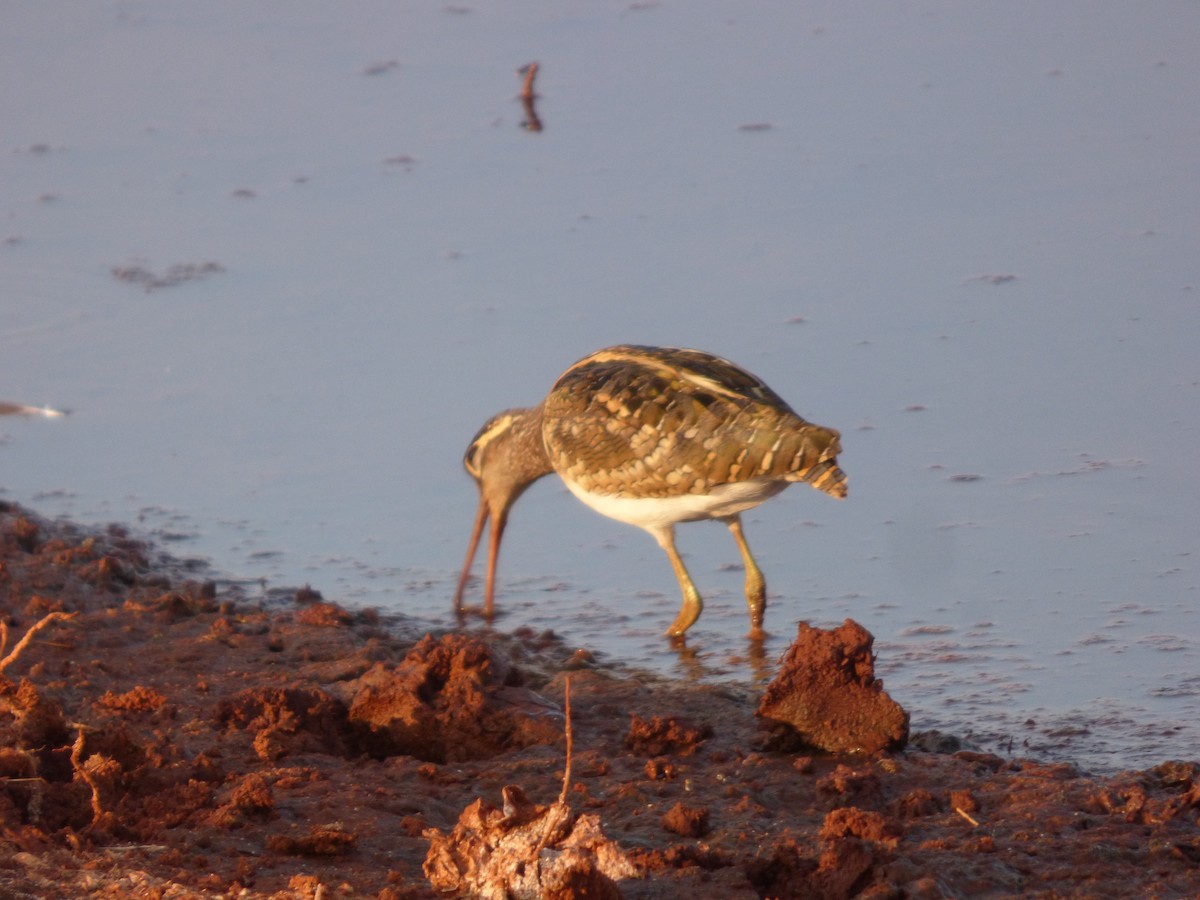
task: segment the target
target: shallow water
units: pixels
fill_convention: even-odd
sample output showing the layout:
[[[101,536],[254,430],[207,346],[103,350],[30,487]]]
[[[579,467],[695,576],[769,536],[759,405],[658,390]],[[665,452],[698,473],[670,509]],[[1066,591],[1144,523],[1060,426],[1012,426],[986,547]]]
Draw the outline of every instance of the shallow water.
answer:
[[[125,521],[265,587],[310,582],[330,598],[417,614],[444,626],[476,499],[459,457],[491,412],[538,400],[563,368],[595,348],[622,341],[702,347],[750,367],[810,419],[842,430],[851,495],[845,503],[797,487],[746,516],[747,533],[770,586],[768,665],[785,647],[799,618],[827,624],[852,615],[874,632],[886,685],[924,727],[971,733],[987,749],[1032,747],[1110,769],[1194,754],[1200,663],[1195,547],[1200,507],[1193,460],[1200,429],[1197,183],[1200,10],[1190,3],[960,6],[702,3],[525,3],[509,8],[361,2],[350,17],[328,4],[26,3],[9,11],[0,44],[5,132],[0,152],[0,400],[71,409],[66,419],[0,417],[2,496],[88,521]],[[594,515],[548,479],[515,509],[501,566],[501,626],[548,628],[609,658],[675,673],[752,680],[737,550],[721,526],[684,526],[679,540],[708,604],[682,659],[659,636],[679,607],[670,567],[647,535]],[[523,129],[516,67],[537,59],[541,133]]]

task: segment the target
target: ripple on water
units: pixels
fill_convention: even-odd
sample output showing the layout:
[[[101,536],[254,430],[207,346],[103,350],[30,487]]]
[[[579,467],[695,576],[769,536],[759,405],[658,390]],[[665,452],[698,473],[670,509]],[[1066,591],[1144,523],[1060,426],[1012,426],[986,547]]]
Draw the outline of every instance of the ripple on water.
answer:
[[[1138,638],[1135,643],[1141,646],[1149,648],[1154,651],[1171,653],[1187,651],[1191,646],[1191,642],[1178,635],[1156,634],[1150,634]]]
[[[1200,696],[1200,676],[1194,676],[1181,677],[1172,684],[1152,689],[1150,692],[1151,696],[1167,698],[1183,698]]]
[[[906,637],[924,635],[933,635],[954,633],[956,629],[953,626],[941,624],[922,624],[913,626],[903,629],[900,633],[902,637]]]

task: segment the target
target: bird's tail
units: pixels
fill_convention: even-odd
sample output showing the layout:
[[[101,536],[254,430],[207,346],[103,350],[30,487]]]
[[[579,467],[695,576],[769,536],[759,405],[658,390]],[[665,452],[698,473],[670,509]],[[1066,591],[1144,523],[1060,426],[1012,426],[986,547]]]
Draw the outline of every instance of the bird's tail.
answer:
[[[847,477],[837,464],[836,458],[831,458],[818,463],[804,472],[800,480],[810,484],[815,488],[840,499],[847,497]]]
[[[815,488],[840,499],[847,496],[847,476],[838,466],[837,455],[841,451],[839,431],[805,422],[805,427],[796,431],[798,440],[791,458],[787,465],[787,480],[809,483]]]

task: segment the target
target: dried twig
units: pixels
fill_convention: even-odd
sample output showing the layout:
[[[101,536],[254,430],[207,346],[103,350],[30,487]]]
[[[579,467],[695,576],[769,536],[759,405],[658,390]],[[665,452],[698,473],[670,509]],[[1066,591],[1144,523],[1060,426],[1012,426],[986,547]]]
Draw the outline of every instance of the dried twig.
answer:
[[[570,678],[564,680],[566,759],[561,792],[557,800],[546,807],[532,802],[516,784],[504,787],[504,810],[496,810],[480,798],[465,810],[449,836],[431,828],[424,833],[432,840],[423,870],[435,889],[458,896],[503,897],[546,897],[548,888],[555,885],[555,897],[562,885],[573,884],[576,896],[617,896],[614,881],[638,876],[638,870],[616,844],[604,837],[597,814],[575,815],[568,801],[573,769],[573,729],[570,705]]]
[[[975,827],[979,827],[980,823],[963,809],[956,806],[953,810],[973,826]]]
[[[570,693],[570,676],[566,676],[564,680],[564,696],[566,751],[566,756],[564,778],[559,800],[559,804],[566,804],[571,777],[573,749],[573,732],[571,718]]]
[[[536,103],[537,95],[534,89],[534,80],[539,68],[538,63],[532,62],[518,70],[518,74],[524,74],[524,79],[519,96],[523,106],[526,118],[521,124],[525,129],[534,132],[541,132],[543,128],[542,123],[536,111]]]
[[[131,852],[162,852],[169,849],[169,845],[147,844],[128,844],[126,845],[109,845],[104,848],[104,852],[110,854],[121,854]]]
[[[61,620],[68,620],[75,617],[77,613],[68,613],[57,611],[48,614],[32,626],[15,646],[11,652],[0,661],[0,675],[4,672],[19,656],[27,647],[37,633],[54,622]],[[0,621],[0,654],[7,647],[8,633],[6,623]]]
[[[78,728],[78,736],[72,747],[71,760],[74,770],[78,777],[88,785],[92,792],[91,803],[93,814],[93,825],[100,821],[104,813],[100,800],[100,788],[83,762],[82,757],[85,741],[85,730],[81,724]]]
[[[539,824],[542,832],[541,836],[529,856],[536,860],[544,847],[560,842],[570,831],[574,822],[574,816],[567,799],[570,785],[572,771],[573,739],[570,705],[570,676],[564,679],[564,700],[566,747],[566,757],[563,784],[558,801],[550,806]]]
[[[539,67],[537,62],[532,62],[518,70],[518,73],[525,75],[521,91],[519,95],[522,100],[533,100],[536,96],[534,89],[534,81]]]

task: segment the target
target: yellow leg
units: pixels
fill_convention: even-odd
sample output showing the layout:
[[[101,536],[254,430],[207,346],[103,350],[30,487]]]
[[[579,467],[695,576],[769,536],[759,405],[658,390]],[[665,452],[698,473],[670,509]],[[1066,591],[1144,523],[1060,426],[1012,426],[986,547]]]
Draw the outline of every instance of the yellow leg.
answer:
[[[735,514],[724,519],[736,542],[742,557],[746,575],[745,582],[745,592],[751,620],[751,637],[762,637],[766,605],[766,587],[764,577],[752,555],[744,536],[739,516]]]
[[[673,528],[668,526],[651,532],[667,555],[682,590],[683,600],[680,612],[665,634],[670,637],[679,638],[693,625],[700,615],[703,606],[701,597],[675,547]]]

